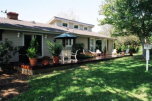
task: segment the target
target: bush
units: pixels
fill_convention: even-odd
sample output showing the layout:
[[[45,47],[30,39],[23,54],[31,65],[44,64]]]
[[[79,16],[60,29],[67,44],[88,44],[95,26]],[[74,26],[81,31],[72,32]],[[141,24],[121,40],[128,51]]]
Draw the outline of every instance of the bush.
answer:
[[[82,54],[77,55],[77,58],[80,59],[86,59],[94,57],[93,56]]]
[[[47,41],[49,51],[52,56],[59,56],[61,52],[63,47],[62,44],[58,43],[52,43],[51,41]]]
[[[79,52],[83,52],[84,46],[84,44],[82,43],[76,43],[76,44],[72,46],[72,51],[75,52],[77,51],[75,50],[80,50],[77,52],[81,53]]]
[[[14,56],[17,51],[17,47],[13,47],[12,42],[7,40],[6,38],[4,42],[0,42],[0,63],[3,64],[8,64],[10,59],[11,59],[13,54]]]
[[[115,47],[118,51],[119,52],[124,51],[129,48],[132,47],[132,49],[130,49],[134,52],[132,53],[137,53],[141,44],[140,43],[139,38],[135,36],[131,35],[129,36],[122,36],[116,37],[117,39],[115,42]]]

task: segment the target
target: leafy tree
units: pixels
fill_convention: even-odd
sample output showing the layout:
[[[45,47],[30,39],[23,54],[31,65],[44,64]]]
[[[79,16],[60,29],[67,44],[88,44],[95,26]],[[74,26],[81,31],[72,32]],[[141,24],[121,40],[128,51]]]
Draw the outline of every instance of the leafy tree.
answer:
[[[118,35],[116,36],[122,35],[120,36],[131,34],[131,35],[135,35],[140,38],[139,39],[142,44],[142,47],[144,44],[146,39],[147,39],[151,36],[152,32],[152,0],[106,0],[105,4],[102,7],[100,13],[104,15],[105,17],[104,19],[100,20],[101,24],[110,24],[114,26],[115,30],[115,35]]]

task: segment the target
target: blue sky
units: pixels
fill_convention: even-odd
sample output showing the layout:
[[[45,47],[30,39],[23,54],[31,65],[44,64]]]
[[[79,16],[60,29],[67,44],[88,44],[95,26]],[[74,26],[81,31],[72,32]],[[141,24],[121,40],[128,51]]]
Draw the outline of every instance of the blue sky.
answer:
[[[11,11],[19,13],[19,19],[29,21],[34,21],[39,22],[46,23],[54,16],[60,16],[65,14],[70,15],[72,12],[79,21],[96,25],[98,24],[97,18],[99,18],[99,12],[98,14],[100,4],[101,4],[103,0],[2,0],[0,4],[0,10],[4,10]],[[0,17],[3,17],[6,16],[2,13],[0,13]],[[98,31],[99,29],[97,27],[93,30],[95,31]]]

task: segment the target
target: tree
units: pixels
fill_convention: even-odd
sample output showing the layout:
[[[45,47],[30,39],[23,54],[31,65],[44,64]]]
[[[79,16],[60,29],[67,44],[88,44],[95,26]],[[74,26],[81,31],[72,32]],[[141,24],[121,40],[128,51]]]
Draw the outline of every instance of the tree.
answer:
[[[142,44],[142,46],[144,46],[145,40],[149,38],[152,34],[152,0],[106,0],[105,4],[101,7],[101,9],[100,13],[104,15],[105,17],[104,19],[100,20],[100,23],[103,24],[110,24],[114,26],[115,30],[115,35],[122,35],[120,36],[131,34],[131,35],[135,35],[140,38],[139,39]],[[144,50],[143,53],[144,55]]]

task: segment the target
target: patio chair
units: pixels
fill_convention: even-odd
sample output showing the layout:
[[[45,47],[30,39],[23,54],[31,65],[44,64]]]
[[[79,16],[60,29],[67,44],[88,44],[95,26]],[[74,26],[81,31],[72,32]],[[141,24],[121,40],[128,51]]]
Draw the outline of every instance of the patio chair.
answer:
[[[79,50],[76,50],[76,52],[71,54],[71,59],[73,57],[75,61],[77,61],[77,57],[78,51],[81,49],[77,49]]]
[[[99,56],[103,55],[102,54],[102,53],[98,48],[96,51],[96,55]]]
[[[67,62],[71,62],[71,50],[63,49],[61,52],[60,56],[62,64],[63,63],[65,63],[65,59],[67,59],[66,63]]]
[[[117,55],[117,51],[118,50],[114,49],[113,48],[112,55]]]

